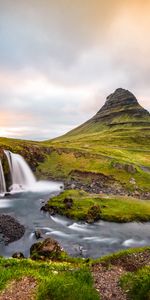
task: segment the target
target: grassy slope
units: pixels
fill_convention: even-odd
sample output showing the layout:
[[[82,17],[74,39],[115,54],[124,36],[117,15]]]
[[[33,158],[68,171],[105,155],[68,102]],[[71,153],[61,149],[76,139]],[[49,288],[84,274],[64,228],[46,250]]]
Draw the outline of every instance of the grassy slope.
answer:
[[[141,170],[143,166],[150,168],[150,128],[138,127],[130,127],[122,126],[106,129],[106,127],[101,131],[97,132],[97,128],[98,124],[93,124],[93,132],[85,134],[85,130],[79,134],[69,133],[55,140],[45,142],[44,144],[52,147],[57,150],[61,148],[61,154],[57,151],[52,152],[47,158],[44,163],[40,165],[39,170],[43,175],[47,174],[51,175],[52,174],[57,177],[68,177],[73,170],[80,170],[84,171],[102,173],[106,175],[113,175],[115,179],[125,183],[128,188],[132,190],[133,186],[129,182],[132,177],[134,177],[140,189],[149,190],[150,172]],[[119,162],[123,165],[128,164],[132,164],[138,170],[134,175],[129,173],[123,168],[119,170],[114,168],[114,164]]]
[[[69,190],[64,192],[57,196],[50,199],[48,203],[49,207],[53,207],[53,206],[58,208],[58,213],[74,219],[79,220],[93,221],[98,218],[99,219],[116,222],[145,221],[150,221],[150,202],[148,201],[139,200],[129,197],[109,196],[103,195],[89,194],[83,191],[73,190]],[[73,199],[73,204],[71,208],[67,209],[64,200],[67,199]],[[100,213],[96,208],[92,213],[90,209],[95,206],[100,208]]]
[[[125,250],[122,250],[118,252],[92,261],[92,265],[100,263],[104,264],[106,268],[110,269],[111,271],[111,266],[116,265],[122,265],[123,262],[124,266],[130,269],[132,269],[120,278],[120,285],[122,288],[127,294],[127,299],[132,300],[146,300],[150,299],[150,269],[149,262],[145,263],[141,259],[141,267],[139,263],[139,267],[138,265],[138,257],[142,255],[143,255],[144,258],[144,253],[149,251],[150,254],[150,247],[146,247],[142,248],[138,248]],[[120,264],[119,263],[120,260]]]
[[[38,282],[38,287],[35,299],[42,300],[40,299],[63,300],[97,300],[99,299],[98,295],[96,291],[93,287],[93,283],[91,275],[88,269],[78,263],[57,262],[55,263],[50,261],[46,263],[39,262],[35,262],[31,260],[27,260],[25,259],[20,261],[15,259],[6,259],[0,258],[0,274],[1,272],[0,281],[0,289],[3,290],[11,280],[16,279],[16,280],[25,276],[29,276],[35,278]]]
[[[98,300],[99,296],[97,292],[93,287],[93,281],[90,272],[91,267],[97,264],[102,264],[107,268],[111,270],[111,266],[118,264],[117,261],[124,262],[129,259],[131,263],[136,265],[136,261],[134,258],[150,250],[150,247],[139,248],[120,251],[120,252],[94,260],[88,260],[76,259],[72,260],[68,258],[68,262],[55,262],[49,261],[45,262],[37,261],[36,262],[29,259],[18,260],[16,259],[8,259],[0,258],[0,270],[1,274],[0,279],[0,290],[4,290],[11,281],[15,279],[17,280],[26,276],[35,278],[38,284],[37,287],[35,299],[39,300],[43,299],[60,300]],[[128,299],[139,300],[149,299],[150,287],[150,268],[144,264],[135,271],[129,272],[121,278],[120,283],[122,287],[128,294]],[[132,254],[134,259],[131,260]]]
[[[40,160],[36,173],[39,178],[48,178],[52,177],[58,179],[60,178],[65,179],[71,179],[71,175],[72,171],[77,170],[88,172],[92,172],[101,173],[105,175],[112,175],[117,180],[126,185],[127,188],[131,190],[135,187],[130,182],[130,178],[134,177],[139,188],[146,191],[150,191],[150,131],[150,127],[141,126],[121,125],[110,127],[99,124],[99,122],[95,123],[86,123],[80,129],[76,129],[61,137],[50,141],[40,142],[26,141],[2,138],[0,138],[0,149],[9,149],[15,152],[21,151],[25,147],[27,146],[32,149],[32,147],[37,147],[43,151],[43,146],[54,150],[49,154],[44,154],[45,159],[41,162]],[[127,172],[124,167],[119,170],[113,166],[117,163],[124,165],[127,164],[131,164],[136,168],[137,172],[134,174]],[[148,169],[143,170],[143,166]],[[28,155],[30,155],[30,151],[28,151]]]

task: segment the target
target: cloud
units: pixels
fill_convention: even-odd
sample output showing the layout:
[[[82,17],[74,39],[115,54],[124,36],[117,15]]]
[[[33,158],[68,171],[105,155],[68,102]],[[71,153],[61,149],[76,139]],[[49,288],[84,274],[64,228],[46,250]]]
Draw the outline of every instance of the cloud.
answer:
[[[149,78],[150,63],[149,59],[150,47],[149,35],[150,21],[149,14],[150,4],[149,0],[136,0],[131,1],[113,0],[106,1],[100,0],[42,0],[28,0],[24,1],[16,0],[0,1],[0,108],[0,123],[3,134],[7,131],[9,136],[21,136],[27,138],[49,138],[69,130],[83,122],[94,115],[104,103],[106,96],[119,87],[123,87],[132,91],[137,97],[142,105],[150,110],[149,97],[150,93]]]

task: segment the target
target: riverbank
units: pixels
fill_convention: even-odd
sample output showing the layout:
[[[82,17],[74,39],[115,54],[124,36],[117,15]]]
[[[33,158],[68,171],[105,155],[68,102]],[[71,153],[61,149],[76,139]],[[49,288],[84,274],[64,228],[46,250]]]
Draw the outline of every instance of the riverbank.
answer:
[[[85,221],[89,223],[92,223],[99,220],[103,220],[107,221],[123,223],[124,222],[130,222],[134,221],[141,222],[145,222],[150,221],[150,202],[146,200],[145,201],[130,197],[109,195],[103,194],[91,194],[86,192],[82,190],[68,190],[61,193],[61,194],[50,199],[42,208],[43,211],[48,211],[52,215],[59,214],[75,220]]]
[[[53,261],[47,258],[46,263],[40,260],[36,261],[29,259],[8,259],[0,258],[1,277],[0,278],[0,300],[11,299],[15,300],[20,299],[26,299],[39,300],[43,299],[62,300],[100,300],[124,300],[128,299],[133,300],[139,300],[148,299],[150,290],[150,247],[146,248],[134,249],[119,252],[112,255],[95,260],[83,259],[73,259],[69,257],[62,261]]]

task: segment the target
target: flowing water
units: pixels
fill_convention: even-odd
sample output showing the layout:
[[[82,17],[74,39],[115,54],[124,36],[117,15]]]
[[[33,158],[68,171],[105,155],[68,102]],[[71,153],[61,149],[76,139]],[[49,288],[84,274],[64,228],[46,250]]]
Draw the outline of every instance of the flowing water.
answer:
[[[0,194],[2,194],[2,195],[6,193],[6,185],[4,175],[2,164],[0,159]]]
[[[120,224],[100,221],[91,225],[81,222],[75,222],[64,217],[56,216],[49,216],[49,214],[43,213],[40,210],[43,202],[47,200],[50,196],[55,195],[51,192],[47,193],[41,192],[37,193],[33,192],[27,192],[25,193],[20,193],[14,194],[0,200],[0,213],[4,213],[9,214],[17,219],[20,223],[24,225],[26,229],[24,236],[19,240],[10,244],[7,246],[0,244],[0,254],[8,257],[17,251],[22,251],[27,257],[29,254],[29,250],[32,244],[37,241],[34,232],[37,228],[41,230],[44,238],[49,237],[55,238],[70,255],[74,256],[91,257],[96,258],[101,256],[121,249],[125,249],[129,247],[137,247],[150,245],[150,223],[134,223]],[[55,191],[55,186],[52,187]]]
[[[134,223],[120,224],[100,221],[92,225],[82,222],[75,222],[66,218],[58,216],[49,216],[49,214],[43,213],[40,210],[41,206],[52,196],[59,193],[63,184],[45,181],[37,181],[30,168],[25,161],[20,155],[11,153],[10,151],[5,151],[8,160],[12,182],[10,189],[11,193],[6,193],[7,197],[0,197],[0,214],[8,214],[16,218],[19,222],[25,226],[25,234],[21,239],[6,246],[1,240],[0,245],[0,255],[9,257],[16,251],[23,252],[25,256],[29,256],[30,248],[35,241],[36,243],[35,230],[39,229],[42,233],[43,238],[50,237],[55,238],[70,255],[74,256],[91,257],[96,258],[111,252],[130,247],[136,247],[150,245],[150,223],[143,224],[141,223]],[[1,161],[0,163],[0,193],[4,194],[6,190],[5,180]]]

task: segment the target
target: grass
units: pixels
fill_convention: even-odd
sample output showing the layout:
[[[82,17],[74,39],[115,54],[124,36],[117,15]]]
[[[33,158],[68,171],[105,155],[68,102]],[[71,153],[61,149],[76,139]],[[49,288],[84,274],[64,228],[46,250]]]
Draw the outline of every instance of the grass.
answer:
[[[0,258],[0,274],[1,272],[0,281],[0,290],[3,290],[11,280],[15,279],[17,280],[25,276],[30,276],[36,279],[38,283],[38,287],[35,299],[40,300],[44,299],[59,300],[97,300],[99,299],[98,295],[96,291],[93,287],[93,283],[91,275],[88,269],[80,265],[65,262],[61,263],[56,263],[48,262],[50,263],[35,262],[28,259],[21,260]]]
[[[150,202],[148,201],[140,200],[129,197],[114,196],[110,195],[111,196],[103,195],[89,194],[83,191],[75,190],[67,190],[59,195],[50,199],[48,203],[49,210],[53,207],[57,208],[57,212],[62,215],[64,215],[73,219],[78,220],[90,221],[91,222],[100,219],[108,221],[117,222],[127,222],[136,221],[143,222],[150,221]],[[73,203],[70,209],[66,207],[65,199],[72,199]],[[91,207],[97,207],[96,212],[94,211],[90,213]]]
[[[137,271],[138,272],[129,273],[125,275],[121,278],[121,285],[124,290],[127,291],[128,297],[128,299],[137,300],[149,300],[150,298],[150,266],[145,266],[145,267]]]
[[[106,127],[100,128],[98,123],[91,123],[90,128],[86,127],[86,129],[75,134],[71,132],[59,138],[53,140],[42,142],[27,141],[12,139],[0,138],[0,149],[8,149],[14,152],[22,153],[32,167],[32,160],[34,164],[33,168],[38,178],[48,178],[68,180],[72,180],[72,172],[76,170],[87,172],[94,172],[108,176],[113,176],[114,180],[121,183],[126,189],[131,191],[137,189],[144,191],[150,191],[149,187],[150,177],[150,171],[143,170],[142,167],[150,168],[150,128],[142,126],[126,126]],[[126,164],[135,166],[136,171],[135,175],[130,173],[124,168]],[[114,163],[120,163],[123,168],[119,170],[114,167]],[[134,177],[136,181],[136,186],[134,186],[129,182],[132,177]],[[38,155],[35,157],[33,149],[37,149]],[[42,159],[37,160],[41,155],[42,154]],[[49,149],[48,154],[44,149]],[[82,177],[81,175],[80,181],[82,181]]]
[[[134,187],[130,184],[130,180],[133,176],[137,182],[136,187],[145,191],[149,191],[150,173],[142,170],[142,166],[149,167],[150,169],[150,127],[146,128],[141,126],[119,126],[115,128],[99,128],[99,124],[96,123],[89,126],[93,126],[93,130],[86,127],[86,130],[80,131],[73,131],[59,138],[50,141],[46,141],[45,145],[50,146],[54,149],[51,153],[39,167],[37,171],[45,176],[45,174],[52,175],[57,178],[70,178],[70,173],[75,170],[80,170],[88,172],[93,172],[102,173],[107,176],[111,175],[116,180],[126,186],[127,190],[132,190]],[[113,165],[114,162],[119,163],[123,165],[127,164],[132,165],[136,168],[137,172],[133,175],[123,168],[120,170],[116,169]]]

